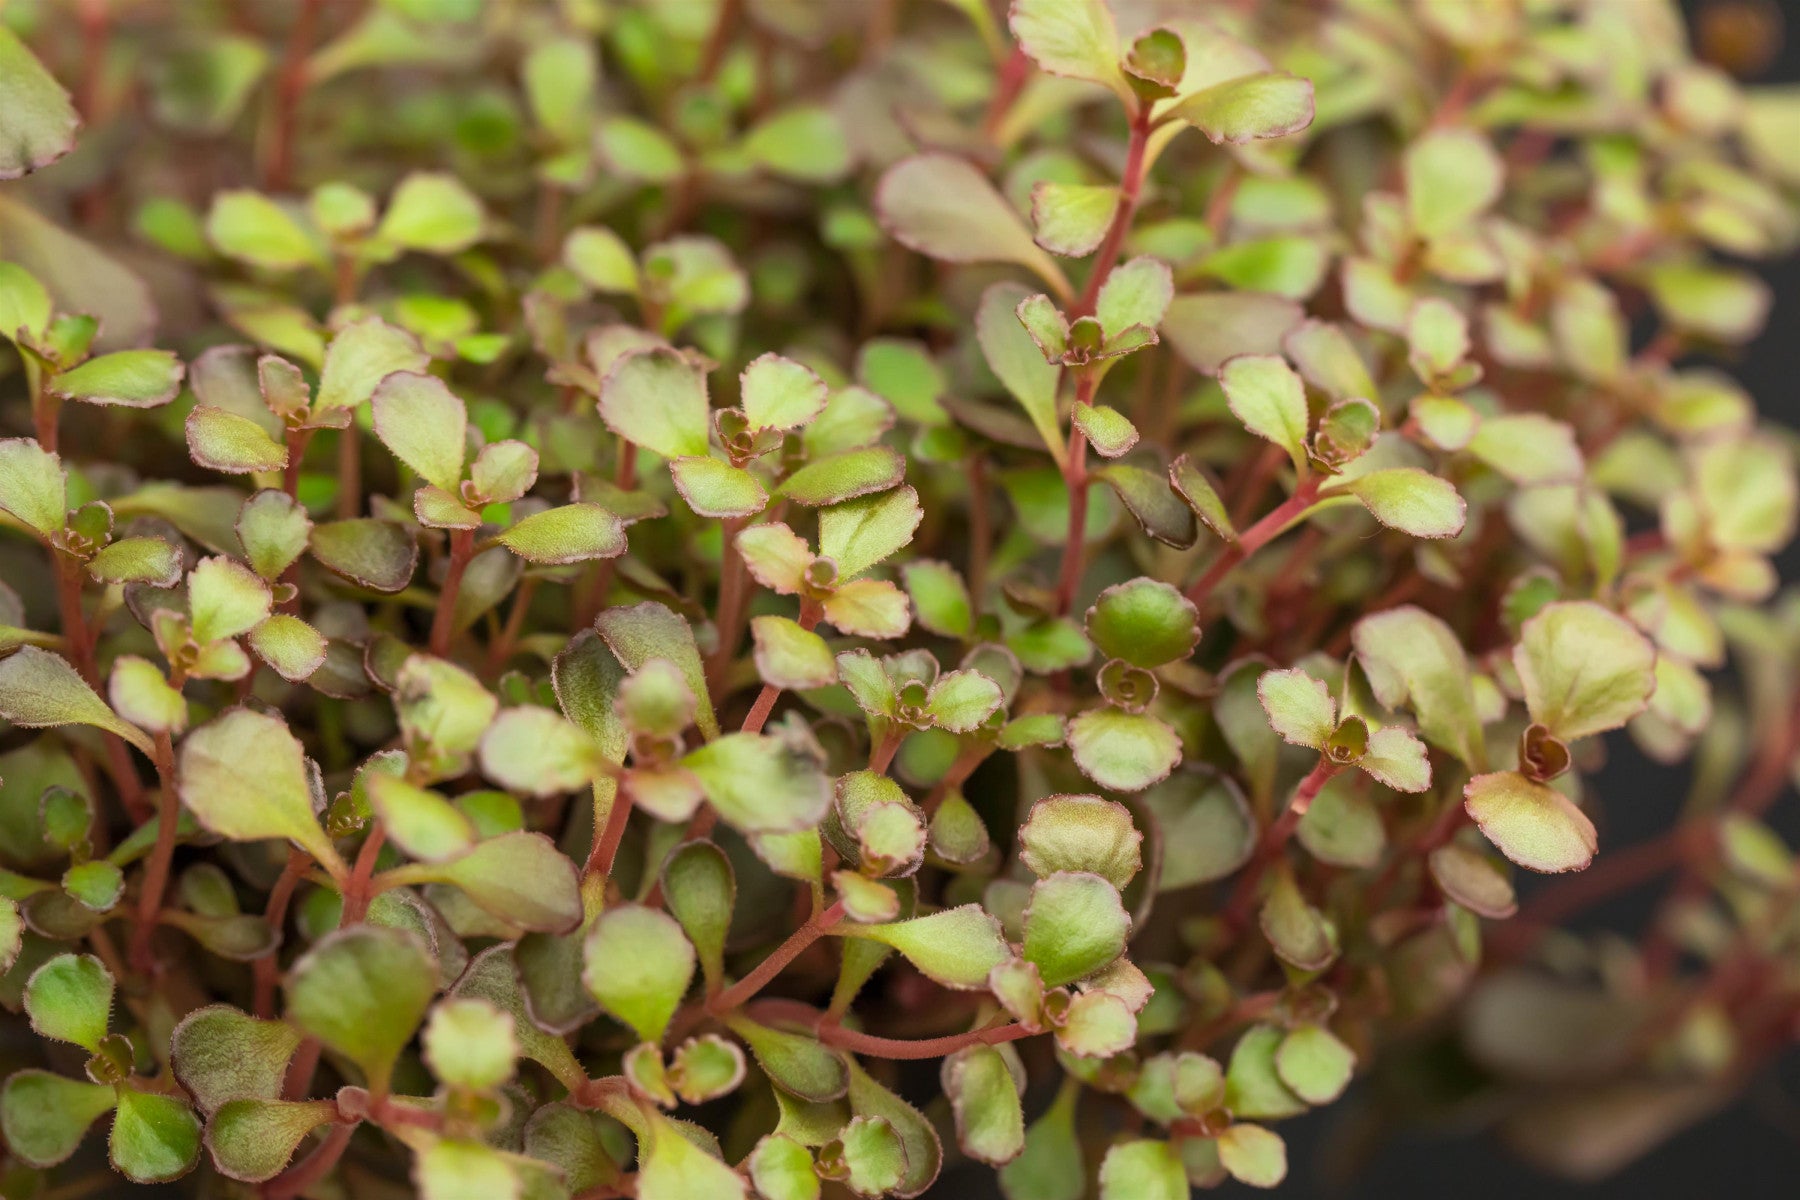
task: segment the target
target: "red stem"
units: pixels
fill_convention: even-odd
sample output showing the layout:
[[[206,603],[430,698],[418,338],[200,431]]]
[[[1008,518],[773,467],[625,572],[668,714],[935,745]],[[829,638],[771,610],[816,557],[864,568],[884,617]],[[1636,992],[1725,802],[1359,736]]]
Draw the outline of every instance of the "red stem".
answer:
[[[765,958],[746,976],[706,1001],[703,1010],[709,1015],[718,1015],[735,1010],[751,999],[801,953],[822,936],[826,929],[843,917],[844,905],[839,900],[818,913]]]
[[[897,750],[904,735],[902,729],[897,725],[892,725],[885,731],[881,740],[872,747],[868,770],[878,774],[885,774]]]
[[[157,838],[147,862],[129,954],[133,969],[148,975],[156,968],[153,940],[169,875],[176,839],[179,804],[175,783],[176,771],[171,737],[166,729],[155,733],[155,760],[159,781]]]
[[[1011,54],[1001,68],[994,91],[984,115],[982,125],[984,137],[992,142],[1002,121],[1030,75],[1031,61],[1020,47],[1015,46]]]
[[[304,1159],[285,1170],[264,1186],[262,1195],[268,1200],[293,1200],[327,1175],[334,1167],[347,1147],[355,1128],[353,1123],[336,1124],[314,1150]]]
[[[345,888],[339,924],[339,928],[344,928],[362,921],[366,915],[371,896],[371,882],[376,862],[386,839],[385,827],[375,819],[359,851],[349,880]]]
[[[618,849],[622,841],[633,805],[626,789],[622,786],[616,790],[604,825],[597,829],[591,851],[584,868],[584,876],[598,875],[607,876],[611,873]]]
[[[442,657],[447,651],[453,627],[455,602],[465,570],[472,556],[475,531],[470,529],[458,529],[451,532],[449,563],[430,632],[429,645],[431,654]]]
[[[1086,466],[1087,439],[1081,427],[1074,427],[1063,473],[1069,500],[1069,517],[1055,597],[1055,613],[1060,616],[1067,615],[1073,603],[1075,592],[1079,584],[1083,562],[1089,491],[1089,481]],[[1091,400],[1094,389],[1093,378],[1084,374],[1078,384],[1078,401],[1084,403]]]
[[[1295,493],[1243,533],[1237,542],[1222,552],[1199,579],[1186,592],[1187,598],[1197,605],[1201,604],[1230,570],[1284,531],[1294,519],[1314,502],[1319,488],[1319,479],[1309,478],[1301,482]]]
[[[1092,269],[1075,307],[1068,314],[1071,320],[1092,314],[1100,291],[1116,262],[1133,220],[1143,184],[1145,154],[1150,129],[1149,110],[1144,106],[1132,119],[1126,162],[1121,178],[1120,200],[1111,225],[1097,252]]]
[[[279,949],[287,910],[293,894],[312,859],[304,851],[290,847],[286,863],[269,895],[264,912],[264,921],[277,935],[276,946],[253,963],[254,989],[254,1015],[267,1019],[275,1015],[274,997],[279,975]]]
[[[1031,1029],[1017,1023],[1003,1025],[929,1039],[895,1039],[866,1034],[833,1024],[822,1024],[817,1029],[818,1038],[825,1043],[857,1054],[894,1060],[913,1060],[945,1057],[969,1046],[997,1044],[1019,1040],[1046,1031]]]
[[[275,192],[285,191],[291,184],[296,130],[299,105],[308,85],[307,61],[322,0],[301,0],[288,36],[276,90],[274,128],[263,182],[264,190]]]
[[[1317,763],[1297,786],[1287,806],[1265,833],[1251,861],[1239,877],[1223,917],[1229,928],[1240,931],[1248,922],[1248,914],[1257,894],[1260,882],[1268,867],[1278,856],[1323,786],[1343,768],[1322,755]]]

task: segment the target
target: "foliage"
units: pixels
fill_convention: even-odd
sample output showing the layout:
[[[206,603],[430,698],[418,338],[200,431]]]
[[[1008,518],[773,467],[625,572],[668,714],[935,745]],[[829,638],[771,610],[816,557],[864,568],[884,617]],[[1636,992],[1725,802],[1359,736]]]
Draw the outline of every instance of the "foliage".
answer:
[[[1699,357],[1756,336],[1770,298],[1738,260],[1778,255],[1796,240],[1800,106],[1693,57],[1669,3],[1192,5],[1112,0],[952,0],[124,5],[6,5],[0,48],[0,768],[0,1004],[22,1016],[0,1102],[6,1195],[115,1193],[87,1176],[103,1152],[128,1180],[247,1197],[419,1195],[428,1198],[921,1196],[948,1170],[995,1170],[1010,1200],[1158,1200],[1231,1179],[1271,1188],[1289,1171],[1279,1122],[1339,1101],[1358,1073],[1394,1072],[1358,1129],[1418,1115],[1420,1099],[1495,1121],[1537,1161],[1590,1177],[1718,1106],[1794,1029],[1797,877],[1789,849],[1760,821],[1794,764],[1800,610],[1771,565],[1795,527],[1795,443]],[[1677,829],[1614,860],[1595,772],[1615,730],[1660,762],[1694,761],[1692,797]],[[1583,903],[1666,867],[1680,874],[1641,946],[1554,932]],[[1515,878],[1592,868],[1516,896]]]

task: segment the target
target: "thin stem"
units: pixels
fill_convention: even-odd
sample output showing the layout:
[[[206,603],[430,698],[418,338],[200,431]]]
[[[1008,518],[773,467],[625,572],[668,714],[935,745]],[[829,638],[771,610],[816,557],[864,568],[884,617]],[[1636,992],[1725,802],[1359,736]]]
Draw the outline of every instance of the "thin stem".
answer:
[[[1260,842],[1253,858],[1240,875],[1224,915],[1227,926],[1233,930],[1240,930],[1247,924],[1249,912],[1258,892],[1260,883],[1270,864],[1277,858],[1324,785],[1343,768],[1322,755],[1316,764],[1297,786],[1284,810],[1269,827]]]
[[[1063,616],[1070,611],[1081,576],[1084,554],[1089,492],[1089,481],[1086,467],[1087,439],[1084,431],[1078,426],[1073,429],[1063,474],[1069,501],[1069,516],[1054,602],[1056,615]],[[1077,399],[1081,404],[1091,401],[1095,384],[1092,377],[1084,373],[1078,382]]]
[[[354,1123],[342,1123],[334,1126],[314,1150],[304,1159],[285,1170],[264,1186],[263,1194],[266,1200],[293,1200],[322,1179],[335,1167],[348,1145],[355,1128]]]
[[[32,409],[35,437],[42,449],[55,454],[58,450],[61,399],[44,386],[43,371],[28,361],[27,366],[32,385]]]
[[[812,918],[765,958],[747,976],[705,1001],[704,1013],[714,1016],[735,1010],[755,996],[801,953],[821,936],[843,916],[844,905],[838,900]]]
[[[593,845],[584,868],[584,876],[610,876],[618,849],[622,841],[633,806],[629,793],[622,787],[616,790],[604,823],[596,826]]]
[[[1186,592],[1187,598],[1197,605],[1202,604],[1215,587],[1233,568],[1283,532],[1289,524],[1314,502],[1319,488],[1319,480],[1314,477],[1302,481],[1293,495],[1244,532],[1239,540],[1220,554],[1201,577]]]
[[[1071,319],[1092,314],[1100,291],[1115,265],[1133,220],[1140,196],[1145,172],[1145,153],[1150,130],[1148,106],[1144,106],[1132,116],[1126,163],[1121,177],[1120,198],[1112,223],[1096,254],[1092,268],[1079,299],[1069,314]]]
[[[708,687],[715,695],[719,695],[726,673],[735,654],[745,608],[746,570],[736,544],[738,534],[745,526],[744,518],[727,518],[722,523],[721,571],[716,624],[718,643],[707,672]]]
[[[993,141],[1005,116],[1030,76],[1031,61],[1021,47],[1015,46],[1002,66],[982,122],[983,136]]]
[[[254,995],[253,1004],[255,1016],[269,1019],[275,1015],[274,995],[279,975],[278,954],[287,910],[298,883],[312,861],[304,851],[290,847],[286,863],[269,895],[264,912],[264,921],[277,935],[276,944],[268,953],[256,959],[253,968]]]
[[[385,828],[378,819],[372,822],[370,831],[360,848],[349,879],[344,889],[339,928],[344,928],[364,920],[372,894],[371,881],[379,854],[386,840]]]
[[[872,746],[871,755],[867,769],[877,774],[885,774],[904,736],[903,730],[896,724],[890,724],[879,741]]]
[[[472,556],[475,531],[470,529],[456,529],[451,532],[449,562],[429,635],[429,646],[431,654],[442,657],[447,651],[454,623],[455,602],[465,570]]]
[[[715,25],[704,48],[695,81],[700,84],[707,84],[714,78],[722,63],[729,46],[744,0],[721,0]]]
[[[316,24],[323,0],[301,0],[288,36],[276,88],[274,124],[263,180],[264,190],[277,192],[286,190],[291,184],[299,105],[308,86],[307,62]]]
[[[941,1058],[973,1045],[994,1045],[1018,1040],[1047,1031],[1042,1029],[1033,1030],[1017,1022],[929,1039],[896,1039],[867,1034],[833,1024],[821,1024],[816,1031],[821,1042],[862,1055],[893,1060],[908,1060]]]
[[[539,576],[527,575],[521,582],[504,626],[490,647],[487,664],[489,674],[496,674],[505,666],[524,627],[524,623],[539,583]]]
[[[147,975],[156,968],[153,940],[169,875],[176,839],[179,803],[175,783],[176,770],[171,736],[166,729],[155,733],[155,760],[159,783],[156,842],[148,859],[137,910],[135,927],[129,953],[133,969]]]

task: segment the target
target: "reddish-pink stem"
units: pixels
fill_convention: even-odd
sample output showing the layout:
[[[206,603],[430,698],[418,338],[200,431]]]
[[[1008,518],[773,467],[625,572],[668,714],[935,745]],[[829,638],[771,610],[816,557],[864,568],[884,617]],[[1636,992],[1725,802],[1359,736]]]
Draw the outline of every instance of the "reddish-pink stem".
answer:
[[[1203,603],[1217,585],[1233,568],[1285,530],[1290,523],[1310,506],[1317,496],[1319,481],[1314,477],[1303,480],[1293,495],[1240,535],[1238,541],[1221,553],[1198,580],[1186,592],[1187,598],[1197,605]]]
[[[451,532],[449,563],[430,632],[429,647],[432,654],[440,656],[446,654],[454,625],[455,603],[463,576],[472,555],[475,531],[470,529],[458,529]]]
[[[789,964],[843,916],[844,906],[839,900],[818,913],[766,957],[746,976],[706,1001],[704,1009],[708,1015],[718,1015],[735,1010],[751,999]]]

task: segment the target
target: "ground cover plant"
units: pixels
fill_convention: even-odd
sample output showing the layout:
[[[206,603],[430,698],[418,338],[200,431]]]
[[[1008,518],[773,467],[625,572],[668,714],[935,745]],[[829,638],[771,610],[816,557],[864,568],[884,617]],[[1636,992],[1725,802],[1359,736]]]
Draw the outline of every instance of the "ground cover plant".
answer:
[[[15,1199],[124,1194],[173,1179],[194,1196],[661,1199],[956,1194],[990,1168],[1010,1200],[1169,1200],[1231,1179],[1271,1188],[1290,1170],[1280,1122],[1335,1103],[1360,1073],[1364,1129],[1435,1113],[1491,1123],[1540,1164],[1597,1176],[1728,1101],[1797,1032],[1800,875],[1763,817],[1794,771],[1800,610],[1771,565],[1795,526],[1794,445],[1716,365],[1763,327],[1770,297],[1746,263],[1792,247],[1800,185],[1800,95],[1739,84],[1727,70],[1759,47],[1753,4],[1710,26],[1699,57],[1676,10],[1653,0],[1159,4],[1148,0],[683,0],[298,0],[270,4],[37,0],[0,7],[0,1004],[6,1006],[0,1192]],[[1679,824],[1616,850],[1594,772],[1627,739],[1692,789]],[[1638,941],[1559,930],[1584,904],[1661,873],[1668,897]]]

